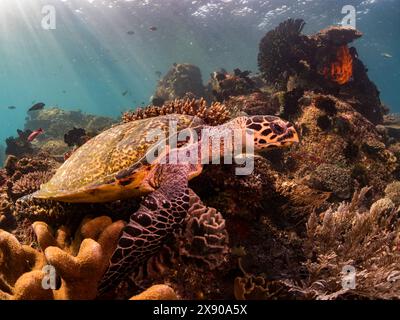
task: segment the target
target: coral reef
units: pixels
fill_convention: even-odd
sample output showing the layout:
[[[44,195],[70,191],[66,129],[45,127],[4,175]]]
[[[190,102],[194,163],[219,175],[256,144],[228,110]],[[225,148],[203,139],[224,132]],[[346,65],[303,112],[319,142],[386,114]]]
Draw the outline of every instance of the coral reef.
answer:
[[[182,230],[175,232],[158,253],[147,261],[105,298],[116,299],[241,299],[399,299],[399,286],[400,124],[399,115],[387,114],[388,108],[381,103],[378,90],[368,77],[366,68],[350,44],[363,35],[358,30],[334,26],[311,35],[302,34],[305,21],[289,19],[267,34],[261,41],[258,59],[261,74],[254,76],[249,72],[236,69],[231,74],[222,69],[212,74],[208,86],[204,88],[199,68],[186,64],[176,64],[160,82],[150,105],[122,115],[122,123],[176,113],[197,116],[209,125],[218,125],[242,114],[261,114],[278,115],[293,122],[301,136],[301,142],[289,150],[270,150],[254,157],[254,172],[247,176],[235,175],[236,165],[205,165],[201,175],[190,182],[190,209]],[[26,125],[26,130],[45,129],[45,133],[32,143],[26,143],[28,131],[19,131],[19,138],[9,138],[7,146],[16,156],[9,156],[0,172],[0,228],[7,231],[0,231],[0,299],[94,299],[97,294],[97,285],[107,266],[118,236],[130,214],[138,209],[137,201],[119,201],[108,204],[69,204],[20,198],[33,192],[50,177],[64,159],[92,136],[114,124],[112,119],[52,108],[31,113]],[[43,291],[41,284],[44,274],[43,267],[48,264],[54,265],[58,278],[57,289]],[[348,282],[350,269],[355,271],[355,288]]]
[[[249,71],[242,71],[236,68],[232,74],[222,71],[218,71],[211,74],[211,78],[208,85],[208,89],[211,93],[215,101],[223,102],[233,96],[246,95],[250,94],[258,90],[256,84],[249,76],[251,72]]]
[[[397,181],[390,183],[385,189],[385,197],[389,199],[397,206],[399,206],[400,204],[400,182],[398,181]]]
[[[178,300],[178,298],[176,294],[172,288],[166,285],[154,285],[145,291],[129,299],[132,300]]]
[[[387,110],[382,104],[379,98],[379,92],[375,86],[368,77],[366,68],[358,57],[355,47],[348,47],[348,44],[362,36],[356,29],[335,26],[325,29],[314,35],[306,36],[301,33],[305,23],[301,20],[289,19],[270,32],[261,40],[258,61],[260,70],[265,80],[279,91],[285,90],[290,91],[294,89],[318,91],[327,94],[333,94],[340,98],[346,99],[349,104],[374,124],[382,123],[383,117]],[[355,99],[348,99],[348,97],[358,97]]]
[[[11,192],[14,198],[20,198],[24,196],[32,193],[40,189],[41,184],[45,183],[52,177],[53,173],[52,171],[36,171],[25,174],[19,180],[15,181],[12,187]]]
[[[190,193],[191,200],[191,207],[181,243],[180,255],[192,259],[197,260],[204,269],[204,263],[211,271],[226,262],[229,250],[228,243],[229,239],[225,226],[225,220],[220,213],[213,208],[207,208],[201,201],[197,195],[192,192]]]
[[[164,77],[159,82],[152,100],[159,100],[166,101],[185,98],[188,94],[193,96],[195,98],[201,98],[205,96],[205,89],[203,84],[201,72],[199,68],[190,64],[174,64]]]
[[[278,27],[273,30],[268,32],[260,42],[258,60],[259,68],[262,73],[265,80],[279,89],[286,89],[286,84],[290,77],[299,73],[306,72],[309,67],[307,61],[310,54],[309,50],[310,42],[309,38],[301,34],[305,24],[304,20],[298,19],[290,19],[281,23]]]
[[[132,121],[169,114],[185,114],[199,117],[206,123],[210,125],[218,125],[226,122],[231,118],[225,105],[217,102],[208,106],[207,102],[203,99],[198,100],[192,99],[187,99],[185,100],[174,100],[166,103],[160,107],[154,106],[149,106],[143,109],[138,109],[132,112],[125,112],[122,117],[122,122],[125,123]]]
[[[255,92],[248,95],[244,95],[232,96],[228,99],[224,101],[224,104],[229,111],[232,116],[237,116],[243,113],[250,115],[257,115],[262,114],[275,115],[279,114],[280,110],[280,104],[279,99],[277,95],[273,96],[264,92]]]
[[[18,136],[19,137],[10,137],[6,139],[6,144],[7,146],[5,151],[6,155],[13,155],[19,157],[20,157],[33,154],[35,151],[30,142],[27,140],[32,131],[30,130],[21,131],[23,130],[17,130]]]
[[[71,145],[70,137],[75,133],[76,136],[77,131],[73,131],[74,128],[82,128],[85,132],[86,137],[77,143],[74,142],[73,145],[77,145],[81,144],[91,137],[112,126],[115,122],[113,119],[106,117],[92,115],[84,113],[80,111],[68,111],[55,107],[45,109],[31,112],[28,113],[28,117],[24,128],[31,131],[41,127],[44,131],[44,133],[31,143],[27,144],[32,148],[47,152],[51,155],[61,157],[70,150]],[[65,141],[65,135],[67,135],[67,141]]]
[[[370,188],[365,188],[355,193],[351,202],[340,204],[336,209],[331,208],[319,216],[312,214],[307,222],[307,238],[305,246],[305,253],[308,259],[305,264],[309,273],[308,290],[313,291],[318,299],[339,299],[347,296],[372,299],[384,299],[399,298],[399,292],[398,269],[400,254],[398,249],[399,237],[399,227],[398,212],[391,200],[386,198],[379,200],[373,204],[369,210],[365,208],[365,197]],[[355,268],[356,287],[343,286],[343,271],[343,269]]]
[[[54,236],[50,227],[46,223],[37,222],[33,225],[41,250],[36,250],[28,246],[21,245],[15,237],[1,230],[0,247],[0,272],[1,276],[0,295],[1,299],[15,300],[52,299],[63,300],[70,299],[81,300],[94,299],[97,294],[97,285],[108,266],[109,260],[116,246],[121,231],[125,225],[122,221],[112,222],[109,217],[100,217],[93,219],[85,219],[70,243],[70,231],[65,227],[61,227]],[[54,267],[57,275],[62,279],[59,288],[43,289],[42,282],[47,273],[43,268],[47,265]]]

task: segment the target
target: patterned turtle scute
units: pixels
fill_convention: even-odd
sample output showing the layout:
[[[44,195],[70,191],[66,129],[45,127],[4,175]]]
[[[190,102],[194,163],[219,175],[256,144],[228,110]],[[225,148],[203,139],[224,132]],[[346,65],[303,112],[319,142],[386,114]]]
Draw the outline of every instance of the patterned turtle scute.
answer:
[[[117,175],[122,176],[125,170],[132,167],[136,164],[140,167],[141,161],[145,156],[151,146],[158,142],[159,136],[154,136],[149,140],[152,130],[162,131],[168,138],[171,122],[176,122],[176,129],[179,131],[185,128],[202,125],[201,119],[185,115],[168,115],[155,118],[145,119],[116,126],[102,133],[91,140],[78,149],[61,167],[49,182],[43,186],[35,196],[41,198],[56,198],[61,194],[73,194],[86,189],[93,189],[114,182]]]

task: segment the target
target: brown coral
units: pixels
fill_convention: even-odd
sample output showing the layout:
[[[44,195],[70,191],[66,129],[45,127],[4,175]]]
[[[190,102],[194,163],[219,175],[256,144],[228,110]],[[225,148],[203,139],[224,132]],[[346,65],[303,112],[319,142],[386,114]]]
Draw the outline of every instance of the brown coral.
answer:
[[[137,295],[129,299],[131,300],[177,300],[178,298],[174,290],[170,287],[166,285],[155,285],[141,293]]]
[[[84,219],[74,238],[70,242],[70,232],[65,226],[58,229],[55,235],[47,224],[40,222],[35,223],[33,227],[42,251],[35,250],[28,246],[21,245],[13,235],[3,232],[0,241],[0,271],[2,282],[0,294],[5,299],[94,299],[97,294],[97,286],[107,267],[111,256],[116,246],[120,233],[124,226],[122,221],[113,223],[109,217],[104,216],[93,219]],[[42,286],[42,282],[46,274],[42,268],[47,264],[53,266],[61,280],[61,285],[59,289],[45,290]]]
[[[54,173],[53,171],[37,171],[35,172],[31,172],[24,175],[13,184],[11,192],[15,198],[20,198],[24,196],[32,193],[40,189],[40,186],[45,183],[51,178]]]
[[[200,262],[200,264],[209,266],[207,267],[212,270],[218,267],[226,261],[229,250],[228,244],[229,240],[225,225],[225,220],[222,216],[216,209],[206,207],[195,193],[191,191],[191,205],[183,238],[181,248],[181,255]]]
[[[177,99],[166,103],[162,107],[150,106],[143,109],[139,109],[133,112],[125,112],[122,117],[122,122],[125,123],[146,118],[156,117],[161,115],[172,114],[184,114],[198,117],[204,120],[205,123],[211,125],[217,125],[225,123],[230,119],[229,113],[224,104],[216,102],[208,106],[207,102],[203,99],[198,100],[194,99],[188,100],[190,99],[182,100]]]
[[[308,294],[299,287],[295,285],[288,280],[281,280],[269,281],[263,277],[259,276],[246,275],[243,277],[237,277],[234,282],[234,295],[237,300],[275,300],[282,299],[286,300],[299,299],[308,299]]]
[[[9,225],[10,219],[12,215],[13,209],[14,207],[12,202],[6,192],[1,192],[0,195],[0,228],[4,229],[6,230]]]

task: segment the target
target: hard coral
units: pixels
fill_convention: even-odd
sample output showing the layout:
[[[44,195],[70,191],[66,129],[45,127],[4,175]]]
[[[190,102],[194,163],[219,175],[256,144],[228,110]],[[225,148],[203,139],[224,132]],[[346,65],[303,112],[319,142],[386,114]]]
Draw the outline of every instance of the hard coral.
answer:
[[[0,233],[0,273],[2,281],[0,295],[5,299],[63,299],[94,299],[97,294],[97,286],[107,267],[111,256],[116,246],[120,233],[125,225],[122,221],[112,222],[110,218],[105,216],[92,219],[85,219],[71,242],[70,233],[66,227],[61,227],[54,236],[51,229],[47,224],[40,222],[35,223],[33,227],[42,251],[35,250],[30,247],[21,245],[14,236],[4,232]],[[57,289],[47,290],[43,288],[42,282],[46,274],[42,267],[48,264],[53,266],[61,280],[61,286]]]
[[[177,300],[178,298],[174,290],[170,287],[166,285],[155,285],[141,293],[137,295],[129,299],[131,300]]]
[[[200,263],[200,265],[206,265],[211,271],[221,265],[227,260],[227,256],[229,252],[228,242],[229,242],[228,234],[225,225],[225,220],[220,213],[213,208],[209,208],[205,206],[197,195],[191,192],[190,197],[191,206],[189,212],[185,229],[181,243],[181,255],[194,260]]]
[[[400,205],[400,183],[399,181],[395,181],[395,182],[388,184],[385,190],[385,196],[391,200],[392,200],[395,205],[398,206]]]
[[[18,137],[10,137],[6,139],[6,144],[7,146],[5,151],[6,155],[13,155],[19,157],[30,155],[35,153],[35,151],[32,145],[28,140],[29,135],[33,132],[31,130],[21,131],[23,130],[18,130]]]
[[[195,99],[187,100],[177,100],[179,99],[165,103],[162,107],[150,106],[143,109],[139,109],[133,112],[125,112],[122,117],[122,122],[125,123],[132,121],[164,115],[171,114],[183,114],[200,117],[206,124],[213,125],[218,125],[227,122],[230,118],[229,113],[225,105],[217,102],[212,103],[209,107],[204,99],[197,100]]]
[[[24,175],[19,179],[15,181],[11,189],[11,192],[14,198],[20,198],[24,196],[32,193],[38,190],[42,184],[47,182],[51,178],[54,173],[53,171],[34,171],[36,172],[31,172]]]
[[[249,77],[251,71],[245,71],[243,72],[236,68],[232,74],[225,72],[214,72],[211,76],[209,83],[209,90],[211,90],[213,97],[216,101],[223,102],[231,97],[236,96],[251,94],[251,93],[259,91],[257,87],[255,82]]]

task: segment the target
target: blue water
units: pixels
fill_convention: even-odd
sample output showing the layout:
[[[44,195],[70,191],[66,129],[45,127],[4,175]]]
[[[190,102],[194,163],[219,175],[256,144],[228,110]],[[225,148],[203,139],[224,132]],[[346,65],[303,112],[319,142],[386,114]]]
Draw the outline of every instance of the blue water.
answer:
[[[211,72],[220,67],[231,70],[237,67],[257,71],[258,42],[266,32],[288,17],[303,18],[307,23],[305,32],[310,33],[340,22],[343,16],[341,12],[343,5],[352,4],[358,10],[357,28],[364,32],[364,37],[356,42],[361,58],[369,69],[369,75],[382,92],[382,99],[394,112],[400,112],[399,84],[400,80],[400,0],[334,1],[293,0],[289,1],[273,0],[133,0],[129,1],[85,0],[0,0],[0,141],[15,133],[17,129],[23,127],[27,109],[35,102],[44,102],[49,106],[59,106],[66,109],[80,109],[86,112],[116,117],[123,111],[147,103],[155,88],[158,78],[156,71],[166,72],[174,62],[188,62],[200,66],[205,82]],[[56,7],[56,30],[45,30],[41,27],[42,7],[50,4]],[[382,57],[382,53],[391,54],[391,58]],[[150,26],[158,27],[156,31],[149,31]],[[7,106],[16,106],[17,110],[9,110]],[[134,31],[135,35],[128,35],[127,31]],[[130,92],[125,96],[121,95],[126,90]]]

